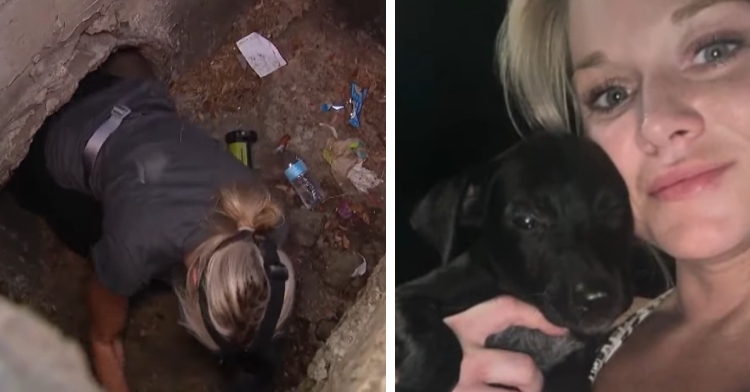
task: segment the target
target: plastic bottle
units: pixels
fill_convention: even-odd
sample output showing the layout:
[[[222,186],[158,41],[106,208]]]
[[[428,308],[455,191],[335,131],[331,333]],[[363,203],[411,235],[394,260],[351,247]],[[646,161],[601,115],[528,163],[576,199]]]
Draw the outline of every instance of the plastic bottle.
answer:
[[[287,148],[290,137],[286,134],[281,140],[276,149],[276,153],[279,164],[289,182],[302,201],[306,208],[313,209],[324,200],[325,194],[317,181],[311,176],[305,163],[301,158]]]

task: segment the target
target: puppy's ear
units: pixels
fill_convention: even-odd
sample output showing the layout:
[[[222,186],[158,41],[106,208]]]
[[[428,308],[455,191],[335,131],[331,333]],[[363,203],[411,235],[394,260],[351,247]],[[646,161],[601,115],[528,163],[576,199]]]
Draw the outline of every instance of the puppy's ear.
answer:
[[[426,242],[440,253],[441,262],[445,263],[455,256],[456,238],[462,230],[475,228],[479,229],[482,223],[484,200],[484,173],[476,170],[471,170],[442,181],[434,186],[419,203],[412,214],[410,222],[413,228]]]

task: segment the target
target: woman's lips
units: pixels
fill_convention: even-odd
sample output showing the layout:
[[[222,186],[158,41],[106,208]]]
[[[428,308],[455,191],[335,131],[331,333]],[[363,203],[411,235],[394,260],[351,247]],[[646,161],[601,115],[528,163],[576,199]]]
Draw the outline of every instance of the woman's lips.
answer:
[[[648,194],[651,196],[663,201],[669,201],[685,199],[696,194],[709,186],[716,184],[717,181],[735,162],[726,162],[718,164],[687,165],[674,168],[659,176],[650,184]]]

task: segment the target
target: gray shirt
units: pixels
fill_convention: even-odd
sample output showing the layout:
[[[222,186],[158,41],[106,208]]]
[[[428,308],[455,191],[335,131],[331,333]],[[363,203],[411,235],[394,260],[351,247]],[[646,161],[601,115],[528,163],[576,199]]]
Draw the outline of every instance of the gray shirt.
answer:
[[[209,236],[205,219],[215,206],[214,194],[222,184],[235,181],[261,186],[260,178],[225,150],[224,146],[201,129],[179,118],[165,88],[155,83],[124,79],[105,89],[71,102],[55,120],[44,145],[48,168],[54,180],[63,187],[92,195],[102,203],[104,216],[102,237],[93,247],[91,254],[96,274],[104,286],[123,296],[132,296],[154,279],[169,273],[172,269],[183,265],[184,256]],[[82,155],[85,144],[100,124],[108,118],[115,101],[123,102],[133,111],[103,145],[93,172],[87,179],[84,174]]]

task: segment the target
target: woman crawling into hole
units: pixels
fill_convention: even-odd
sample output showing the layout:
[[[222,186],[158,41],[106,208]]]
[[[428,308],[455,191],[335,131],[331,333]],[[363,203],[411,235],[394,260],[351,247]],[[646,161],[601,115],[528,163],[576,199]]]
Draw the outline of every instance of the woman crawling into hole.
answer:
[[[168,281],[178,295],[184,326],[205,346],[214,351],[255,347],[260,332],[270,339],[289,317],[294,297],[294,275],[287,255],[275,248],[282,245],[287,232],[282,208],[273,199],[257,173],[245,167],[204,130],[179,118],[165,86],[158,84],[146,60],[133,49],[115,52],[101,68],[85,77],[70,102],[48,119],[35,136],[28,155],[15,174],[12,189],[22,193],[26,206],[45,216],[57,233],[73,250],[92,259],[94,270],[88,291],[88,303],[91,314],[90,342],[96,376],[108,392],[128,392],[122,338],[130,298],[144,290],[152,281]],[[287,281],[271,279],[271,269],[288,273]],[[118,125],[116,108],[127,113]]]

